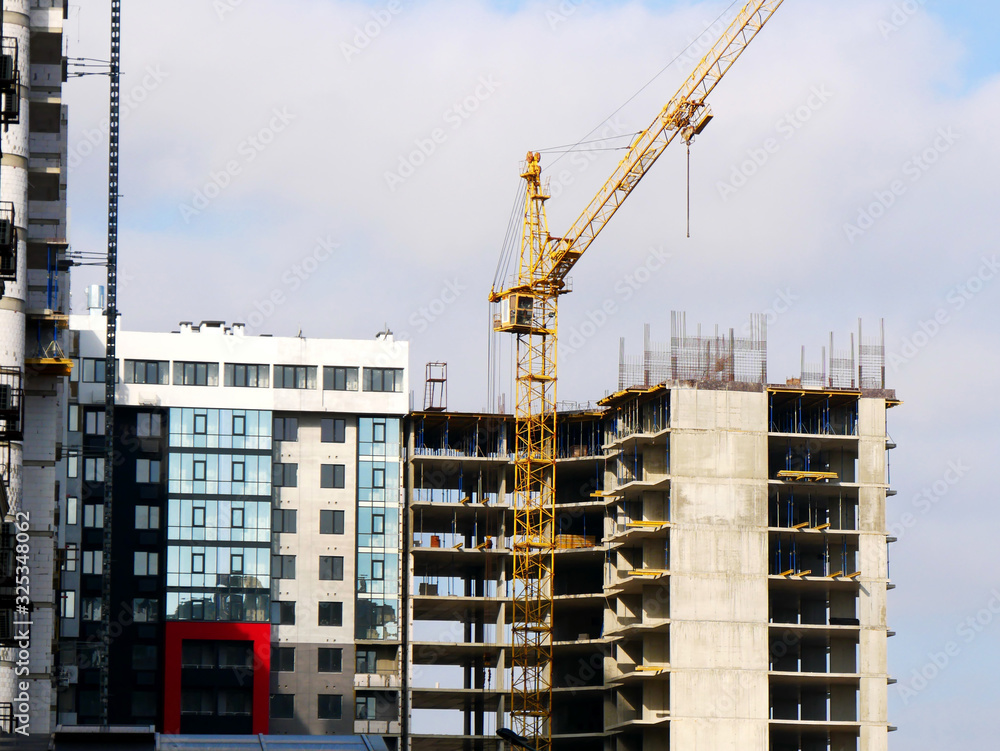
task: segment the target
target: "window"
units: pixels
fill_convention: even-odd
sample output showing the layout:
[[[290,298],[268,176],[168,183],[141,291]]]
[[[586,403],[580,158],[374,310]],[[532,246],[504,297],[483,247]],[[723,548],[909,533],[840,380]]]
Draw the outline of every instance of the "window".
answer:
[[[373,674],[377,672],[377,653],[373,650],[358,650],[356,653],[356,673],[361,674]]]
[[[232,435],[237,436],[243,436],[246,432],[246,420],[245,415],[233,415]]]
[[[374,720],[376,716],[376,700],[374,696],[356,696],[355,717],[356,720]]]
[[[78,697],[78,712],[81,716],[96,717],[100,714],[100,693],[96,690],[80,690]]]
[[[79,558],[79,549],[77,543],[67,543],[65,550],[65,555],[63,563],[63,571],[70,572],[76,572]]]
[[[205,555],[202,553],[192,553],[191,559],[192,573],[205,573]]]
[[[219,667],[231,667],[236,668],[241,667],[252,668],[253,664],[253,648],[250,642],[238,641],[240,642],[222,642],[218,644],[219,656]]]
[[[274,625],[295,625],[295,601],[272,601],[271,606],[271,623]]]
[[[173,385],[218,386],[218,379],[219,367],[218,363],[192,362],[174,362],[173,369]]]
[[[345,465],[321,464],[321,488],[345,488]]]
[[[274,387],[289,389],[316,389],[317,366],[289,365],[274,365]]]
[[[385,518],[384,514],[372,514],[372,534],[385,534],[385,529],[384,522]]]
[[[84,480],[90,482],[104,482],[104,459],[88,457],[84,459]]]
[[[296,557],[293,555],[272,555],[271,577],[278,579],[295,579],[295,563]]]
[[[342,602],[318,602],[318,626],[342,626]]]
[[[131,705],[132,715],[135,717],[155,718],[157,713],[157,694],[151,691],[133,691],[131,694]]]
[[[344,511],[334,510],[320,510],[320,534],[344,534],[344,526],[345,516]]]
[[[385,469],[380,467],[373,467],[372,472],[372,488],[385,488]]]
[[[88,575],[102,574],[103,569],[102,563],[103,559],[103,551],[91,551],[89,550],[82,553],[82,573]]]
[[[80,410],[79,405],[73,404],[69,404],[67,428],[69,432],[76,432],[80,431]]]
[[[192,506],[192,527],[206,527],[206,508],[203,506]]]
[[[207,414],[194,414],[194,426],[193,424],[194,434],[207,434]]]
[[[294,417],[275,417],[273,423],[273,432],[272,436],[274,441],[284,441],[293,442],[297,441],[298,420]]]
[[[236,482],[242,482],[245,478],[245,463],[234,461],[232,464],[232,480]]]
[[[80,668],[84,669],[102,667],[106,662],[106,656],[103,652],[103,648],[101,644],[79,641],[77,647],[78,654],[77,663]]]
[[[181,714],[190,714],[213,715],[216,713],[215,700],[215,695],[213,691],[209,689],[195,688],[183,688],[181,692]]]
[[[140,459],[136,459],[136,483],[158,483],[160,480],[160,463],[158,460]]]
[[[373,558],[371,562],[372,570],[372,580],[384,580],[384,559]]]
[[[78,498],[75,496],[67,496],[66,501],[66,525],[74,525],[78,523]]]
[[[213,668],[217,666],[216,645],[209,642],[186,639],[182,641],[182,667]]]
[[[72,454],[67,457],[67,476],[70,478],[77,478],[79,475],[79,458],[77,454]]]
[[[124,360],[124,379],[125,383],[168,385],[169,361]]]
[[[318,719],[337,720],[342,719],[342,696],[338,694],[318,694]]]
[[[321,418],[321,442],[345,443],[346,439],[346,420],[341,418]]]
[[[324,580],[343,581],[344,575],[344,561],[343,557],[337,556],[320,556],[319,563],[319,579]]]
[[[318,672],[325,672],[338,673],[342,672],[342,648],[328,648],[320,647],[318,650]]]
[[[242,364],[226,363],[224,367],[224,384],[228,387],[238,387],[265,388],[269,387],[270,366],[266,364]]]
[[[158,552],[151,552],[137,551],[134,555],[134,575],[139,576],[152,576],[158,574]]]
[[[275,462],[272,466],[272,485],[275,487],[297,487],[297,464],[292,463],[284,464]]]
[[[105,382],[105,370],[106,360],[102,358],[84,358],[82,361],[82,382],[101,383]]]
[[[295,651],[294,647],[280,647],[272,645],[271,652],[271,670],[281,672],[294,672],[295,658]]]
[[[231,522],[230,526],[233,528],[244,528],[244,508],[231,508]]]
[[[87,528],[103,528],[103,506],[97,505],[84,505],[83,526]]]
[[[101,597],[85,597],[81,599],[81,620],[86,621],[101,621]]]
[[[323,370],[323,390],[354,391],[358,390],[358,367],[335,367],[325,366]]]
[[[364,368],[363,373],[363,390],[371,392],[402,392],[403,388],[403,369],[379,368]]]
[[[105,413],[103,410],[99,411],[95,410],[89,410],[84,412],[84,431],[86,435],[104,435],[105,431]]]
[[[161,433],[161,416],[157,413],[137,413],[137,422],[136,435],[139,437],[159,437]]]
[[[241,554],[232,554],[230,561],[230,570],[232,574],[243,574],[244,556]]]
[[[270,694],[270,717],[273,719],[294,719],[294,694]]]
[[[159,507],[151,506],[136,506],[135,513],[135,528],[140,530],[151,529],[159,529]]]
[[[157,667],[157,646],[135,645],[132,648],[132,666],[133,670],[155,670]]]
[[[143,598],[133,598],[133,617],[135,622],[157,622],[159,619],[159,602],[157,599]]]
[[[296,533],[297,514],[296,509],[272,509],[272,532],[289,533]]]
[[[76,617],[75,604],[75,598],[76,594],[73,590],[60,591],[60,617],[66,619],[71,619]]]

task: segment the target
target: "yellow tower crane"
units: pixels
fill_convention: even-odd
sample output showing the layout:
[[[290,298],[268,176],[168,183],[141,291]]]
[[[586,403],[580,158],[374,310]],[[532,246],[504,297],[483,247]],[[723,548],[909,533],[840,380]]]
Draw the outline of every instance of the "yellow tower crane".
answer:
[[[637,135],[611,176],[563,237],[550,236],[544,208],[548,195],[541,177],[540,154],[529,152],[521,176],[527,183],[519,264],[515,284],[499,291],[494,287],[488,299],[501,307],[494,319],[494,331],[514,333],[517,338],[514,553],[514,586],[512,608],[512,649],[511,720],[514,732],[532,740],[538,751],[549,751],[551,746],[553,574],[554,554],[557,348],[557,297],[567,292],[566,276],[664,150],[679,136],[689,145],[713,118],[705,100],[784,0],[755,0],[749,1],[649,127]]]

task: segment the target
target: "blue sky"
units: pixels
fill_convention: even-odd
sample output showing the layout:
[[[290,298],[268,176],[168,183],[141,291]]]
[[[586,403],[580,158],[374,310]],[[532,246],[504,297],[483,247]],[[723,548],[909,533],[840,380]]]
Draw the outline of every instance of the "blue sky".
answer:
[[[998,45],[997,32],[1000,27],[1000,5],[982,0],[975,2],[949,2],[945,0],[927,0],[926,8],[941,19],[949,31],[962,42],[967,52],[967,58],[963,68],[971,83],[997,74],[1000,69],[1000,45]]]

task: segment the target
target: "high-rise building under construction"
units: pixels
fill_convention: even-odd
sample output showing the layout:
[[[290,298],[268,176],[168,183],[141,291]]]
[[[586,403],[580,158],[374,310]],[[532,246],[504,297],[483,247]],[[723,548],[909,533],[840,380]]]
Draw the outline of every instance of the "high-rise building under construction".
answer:
[[[889,494],[886,411],[899,402],[884,386],[883,345],[861,338],[848,352],[824,354],[824,363],[779,386],[767,383],[765,334],[760,324],[751,336],[690,336],[677,316],[669,348],[646,345],[642,359],[621,362],[619,390],[589,408],[562,411],[558,418],[551,729],[553,748],[636,751],[698,748],[785,751],[867,751],[887,748],[887,638],[888,542],[884,504]],[[411,632],[407,642],[412,749],[495,748],[495,731],[507,722],[512,606],[512,416],[431,411],[410,414],[407,432],[407,493]],[[440,709],[454,715],[450,733],[442,729]]]

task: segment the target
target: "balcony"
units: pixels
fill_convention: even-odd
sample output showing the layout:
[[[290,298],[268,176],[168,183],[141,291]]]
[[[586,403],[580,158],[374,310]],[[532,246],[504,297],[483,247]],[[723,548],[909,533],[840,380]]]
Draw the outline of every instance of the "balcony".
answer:
[[[661,633],[667,630],[671,622],[669,618],[648,618],[644,620],[641,616],[619,616],[615,625],[608,629],[606,633],[609,638],[617,640],[647,633]]]
[[[354,688],[359,689],[397,689],[400,685],[400,681],[399,676],[395,673],[384,673],[383,672],[366,674],[357,672],[354,676]]]
[[[372,720],[355,720],[354,725],[354,733],[358,735],[396,735],[401,732],[400,721]]]
[[[664,583],[670,575],[669,569],[653,568],[622,568],[617,570],[618,580],[606,589],[608,595],[617,595],[641,592],[644,585]]]
[[[639,521],[626,520],[616,522],[610,540],[613,545],[621,545],[627,543],[633,543],[643,539],[660,538],[665,538],[665,534],[670,525],[668,521],[645,520]]]

